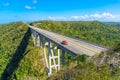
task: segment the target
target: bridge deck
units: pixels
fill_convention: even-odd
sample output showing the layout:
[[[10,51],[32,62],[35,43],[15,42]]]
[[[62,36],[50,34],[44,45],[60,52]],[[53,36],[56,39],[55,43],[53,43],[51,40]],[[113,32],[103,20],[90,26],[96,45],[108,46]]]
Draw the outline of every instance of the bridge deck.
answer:
[[[92,44],[88,43],[84,41],[75,39],[61,35],[56,33],[45,30],[31,26],[28,26],[39,33],[43,35],[49,39],[53,41],[61,46],[62,46],[68,50],[69,50],[74,53],[77,54],[85,54],[89,56],[94,56],[92,55],[98,54],[102,51],[106,50],[106,48]],[[60,43],[64,40],[68,41],[68,45],[64,45]]]

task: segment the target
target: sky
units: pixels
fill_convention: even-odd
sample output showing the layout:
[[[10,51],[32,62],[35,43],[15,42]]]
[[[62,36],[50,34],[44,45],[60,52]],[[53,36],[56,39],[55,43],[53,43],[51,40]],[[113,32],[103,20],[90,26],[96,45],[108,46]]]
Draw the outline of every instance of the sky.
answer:
[[[111,22],[109,21],[116,22],[120,22],[120,0],[0,0],[0,23],[6,23],[20,21],[29,22],[33,21],[48,20],[65,21],[91,21],[96,20],[104,22]]]

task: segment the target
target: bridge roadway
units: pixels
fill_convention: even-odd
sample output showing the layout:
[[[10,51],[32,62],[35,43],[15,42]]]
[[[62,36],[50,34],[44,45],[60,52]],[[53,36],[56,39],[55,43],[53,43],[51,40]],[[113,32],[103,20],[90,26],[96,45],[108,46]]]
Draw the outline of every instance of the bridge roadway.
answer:
[[[98,54],[102,51],[108,50],[106,48],[96,45],[90,43],[80,40],[72,38],[58,34],[53,32],[38,28],[33,26],[28,26],[39,33],[43,35],[49,39],[53,40],[54,42],[67,49],[76,54],[85,54],[89,56],[94,56],[92,55]],[[64,40],[66,40],[68,43],[68,45],[64,45],[60,43]]]

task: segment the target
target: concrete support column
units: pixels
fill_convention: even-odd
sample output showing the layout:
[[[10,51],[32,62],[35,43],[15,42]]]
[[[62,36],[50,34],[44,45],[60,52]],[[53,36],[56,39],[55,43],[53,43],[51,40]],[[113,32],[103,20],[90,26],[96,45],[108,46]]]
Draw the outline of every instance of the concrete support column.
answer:
[[[36,32],[33,30],[31,30],[33,40],[34,44],[34,47],[36,47]]]
[[[37,47],[40,47],[40,35],[37,35]]]
[[[48,68],[49,68],[47,57],[46,51],[45,47],[43,48],[44,52],[44,57],[47,69]]]
[[[49,62],[49,70],[48,75],[50,76],[52,74],[51,61],[51,54],[50,45],[50,41],[48,41],[48,56],[49,60],[48,58]]]
[[[52,66],[51,61],[51,56],[49,56],[49,70],[48,75],[50,76],[52,73],[52,67],[51,64]]]
[[[39,35],[39,38],[40,48],[42,48],[42,35]]]
[[[65,64],[65,52],[66,51],[62,50],[62,66],[66,65]]]
[[[58,70],[60,70],[60,49],[58,49]]]
[[[49,77],[51,75],[53,70],[57,72],[59,69],[60,71],[60,48],[59,50],[58,46],[54,47],[53,46],[50,40],[40,34],[39,35],[36,31],[32,30],[32,34],[33,32],[32,36],[34,41],[34,47],[37,48],[35,47],[40,47],[41,46],[43,48],[44,58],[45,63]],[[48,55],[47,52],[46,47],[44,46],[48,46]],[[56,49],[57,51],[56,55],[54,51]],[[63,50],[63,55],[65,53]]]
[[[37,34],[38,33],[34,32],[34,46],[36,49],[37,45]]]

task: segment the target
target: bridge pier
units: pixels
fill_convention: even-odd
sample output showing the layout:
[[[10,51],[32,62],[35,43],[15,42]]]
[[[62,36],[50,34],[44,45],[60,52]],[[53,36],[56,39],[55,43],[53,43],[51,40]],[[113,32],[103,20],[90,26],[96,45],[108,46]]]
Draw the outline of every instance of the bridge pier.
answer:
[[[34,43],[34,47],[37,48],[35,47],[40,47],[40,37],[37,32],[36,32],[32,30],[32,36]]]
[[[34,47],[39,47],[41,46],[43,50],[45,62],[47,69],[48,75],[51,75],[53,71],[51,70],[54,69],[55,69],[56,73],[59,69],[60,71],[60,65],[61,63],[63,67],[65,64],[65,52],[69,53],[69,54],[75,58],[77,58],[77,55],[82,54],[80,53],[85,54],[89,56],[92,56],[101,52],[102,51],[108,50],[108,48],[103,47],[99,46],[89,43],[88,43],[85,41],[75,39],[66,37],[59,34],[56,34],[52,32],[37,28],[33,26],[28,25],[30,26],[29,27],[31,30],[34,42]],[[61,42],[62,40],[61,39],[71,40],[69,41],[72,42],[68,45],[62,45]],[[62,59],[61,61],[60,59],[60,54],[63,54],[61,55]],[[57,45],[57,47],[54,48],[54,44],[53,46],[54,43],[56,47]],[[46,50],[47,49],[49,50]]]
[[[32,31],[32,35],[34,43],[34,47],[37,48],[35,47],[40,47],[40,45],[43,49],[45,63],[49,77],[52,73],[53,71],[53,69],[57,72],[59,69],[60,71],[60,48],[58,47],[54,47],[52,46],[52,42],[48,39],[34,31]],[[48,55],[47,53],[46,46],[48,49]],[[57,52],[53,51],[56,50],[57,50]]]
[[[65,64],[65,52],[66,51],[62,50],[62,66],[66,65]]]
[[[34,44],[35,49],[37,47],[41,47],[43,49],[44,59],[47,71],[47,72],[49,76],[55,71],[56,72],[60,70],[60,65],[61,63],[63,67],[65,64],[65,52],[64,48],[63,48],[59,45],[55,43],[53,43],[55,42],[51,40],[42,34],[41,34],[36,31],[31,29],[33,39],[34,43]],[[62,61],[60,58],[60,54],[62,54]],[[48,48],[48,50],[45,49]]]
[[[55,69],[56,73],[59,69],[60,71],[60,50],[56,48],[57,50],[58,51],[56,57],[54,53],[55,48],[53,47],[51,42],[50,41],[49,39],[48,41],[48,49],[49,63],[49,70],[48,75],[50,76],[52,73],[52,69]],[[56,59],[57,59],[57,60],[56,61]],[[58,62],[57,63],[57,61],[58,61]]]

